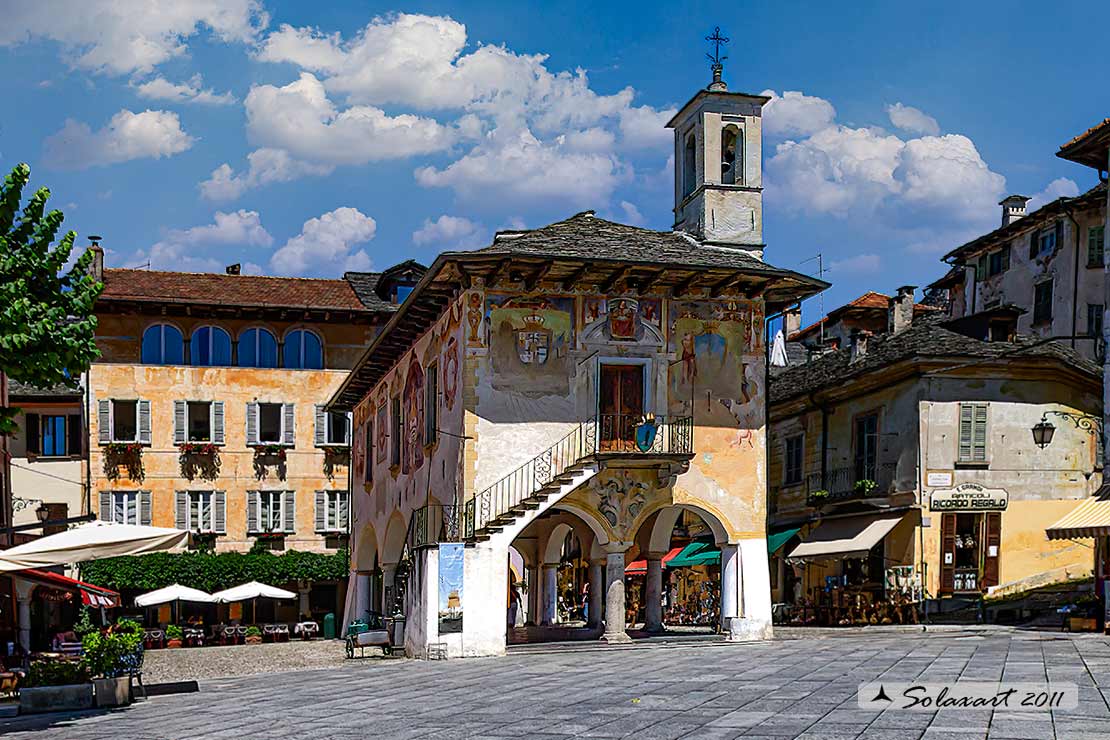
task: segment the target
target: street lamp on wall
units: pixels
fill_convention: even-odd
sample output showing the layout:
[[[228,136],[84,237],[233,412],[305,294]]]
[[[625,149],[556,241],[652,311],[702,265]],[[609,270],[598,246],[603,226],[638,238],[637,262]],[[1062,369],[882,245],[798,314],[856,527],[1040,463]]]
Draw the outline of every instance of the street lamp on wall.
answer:
[[[1055,426],[1047,420],[1047,417],[1043,415],[1041,420],[1032,427],[1032,432],[1034,441],[1037,446],[1042,449],[1049,445],[1052,441],[1055,430]]]
[[[44,501],[36,508],[35,513],[37,518],[40,523],[44,523],[49,519],[50,513],[50,508]]]

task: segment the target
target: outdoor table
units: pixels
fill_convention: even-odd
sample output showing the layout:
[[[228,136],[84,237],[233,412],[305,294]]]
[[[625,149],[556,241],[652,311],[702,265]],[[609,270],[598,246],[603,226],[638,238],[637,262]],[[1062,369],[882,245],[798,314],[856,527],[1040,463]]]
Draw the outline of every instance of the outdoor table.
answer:
[[[272,624],[267,624],[263,626],[263,634],[271,639],[271,641],[277,641],[283,637],[287,642],[289,635],[288,625],[279,623],[274,623]]]
[[[302,639],[307,640],[311,639],[317,635],[319,631],[319,627],[317,623],[313,621],[306,621],[295,624],[293,631],[295,635],[299,635]]]
[[[184,639],[187,645],[202,646],[204,645],[204,631],[200,628],[187,628],[183,630]]]
[[[224,644],[230,643],[234,645],[237,641],[239,636],[239,628],[235,626],[226,626],[223,628],[222,635]],[[242,633],[245,637],[245,627]]]

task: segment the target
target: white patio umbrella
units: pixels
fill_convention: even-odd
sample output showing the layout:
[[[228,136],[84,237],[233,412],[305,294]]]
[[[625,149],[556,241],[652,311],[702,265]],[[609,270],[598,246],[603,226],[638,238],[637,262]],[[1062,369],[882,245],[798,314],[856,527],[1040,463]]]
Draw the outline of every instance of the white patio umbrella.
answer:
[[[114,523],[98,520],[55,534],[43,537],[6,550],[0,550],[0,572],[71,564],[95,559],[127,555],[136,555],[170,549],[184,542],[190,536],[187,531],[175,529]]]
[[[254,581],[211,594],[220,602],[226,603],[244,601],[252,601],[252,623],[256,614],[256,602],[257,598],[288,599],[296,598],[298,594],[255,581]]]
[[[146,607],[169,603],[174,604],[175,624],[180,615],[180,602],[213,603],[219,601],[213,596],[203,591],[175,583],[171,585],[136,597],[135,604],[140,607]]]
[[[770,356],[770,364],[774,367],[784,367],[788,365],[788,360],[786,352],[784,333],[781,329],[776,332],[773,341]]]

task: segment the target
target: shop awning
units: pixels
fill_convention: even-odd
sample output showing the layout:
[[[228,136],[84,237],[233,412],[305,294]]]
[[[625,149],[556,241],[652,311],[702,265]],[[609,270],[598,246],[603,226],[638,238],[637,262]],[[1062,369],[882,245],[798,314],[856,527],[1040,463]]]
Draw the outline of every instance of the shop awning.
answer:
[[[767,544],[768,554],[774,554],[786,544],[800,529],[800,527],[795,527],[768,535]]]
[[[667,566],[672,568],[716,564],[720,562],[720,550],[712,547],[711,543],[694,541],[690,543],[674,558],[670,562]]]
[[[625,571],[626,575],[646,574],[647,570],[647,563],[646,559],[641,559],[630,562]],[[684,548],[673,548],[662,558],[662,562],[665,566],[681,552]]]
[[[1046,529],[1046,536],[1051,540],[1090,538],[1100,536],[1110,536],[1110,494],[1101,489],[1099,494],[1085,500],[1071,512]]]
[[[80,593],[82,603],[94,607],[103,607],[108,608],[120,606],[120,594],[112,590],[67,577],[53,572],[34,569],[27,569],[16,572],[11,572],[11,576],[45,586],[61,590]]]
[[[170,549],[184,543],[189,536],[189,532],[175,529],[114,523],[97,520],[65,531],[35,539],[21,545],[5,550],[0,550],[0,571],[17,571],[29,568],[40,568],[58,565],[65,565],[103,558],[127,555],[135,555]]]
[[[865,557],[873,546],[879,543],[905,516],[906,512],[887,514],[865,515],[826,520],[809,533],[806,540],[793,549],[786,557],[791,560],[811,561],[828,560],[852,557]]]

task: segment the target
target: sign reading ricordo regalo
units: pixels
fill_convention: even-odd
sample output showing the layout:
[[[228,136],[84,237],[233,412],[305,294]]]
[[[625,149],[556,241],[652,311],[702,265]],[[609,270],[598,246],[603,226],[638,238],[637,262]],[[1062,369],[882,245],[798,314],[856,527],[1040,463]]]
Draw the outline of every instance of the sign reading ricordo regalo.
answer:
[[[1007,508],[1008,494],[1004,489],[989,489],[975,483],[963,483],[951,489],[933,490],[930,496],[930,510],[939,512],[956,511],[1002,511]]]

